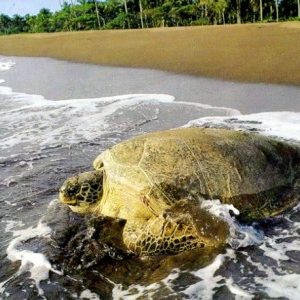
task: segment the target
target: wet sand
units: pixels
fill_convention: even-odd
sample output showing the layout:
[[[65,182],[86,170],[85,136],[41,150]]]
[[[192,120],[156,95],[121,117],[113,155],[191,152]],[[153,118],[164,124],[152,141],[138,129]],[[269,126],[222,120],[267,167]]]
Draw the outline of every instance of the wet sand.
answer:
[[[298,46],[300,42],[300,21],[291,23],[231,25],[195,27],[167,28],[136,30],[95,31],[64,33],[40,34],[29,34],[0,37],[0,54],[9,55],[50,57],[74,61],[104,65],[156,69],[193,75],[217,78],[234,81],[275,83],[293,85],[300,85],[300,50]]]
[[[94,98],[130,94],[141,94],[145,93],[156,94],[168,94],[174,96],[176,101],[184,101],[195,102],[220,107],[235,108],[244,114],[268,111],[300,111],[300,87],[287,86],[270,84],[240,83],[212,79],[153,70],[127,68],[109,67],[69,62],[46,58],[30,58],[12,57],[16,64],[11,70],[1,73],[1,77],[7,81],[1,85],[12,87],[14,91],[42,95],[47,99],[59,100],[61,99]]]

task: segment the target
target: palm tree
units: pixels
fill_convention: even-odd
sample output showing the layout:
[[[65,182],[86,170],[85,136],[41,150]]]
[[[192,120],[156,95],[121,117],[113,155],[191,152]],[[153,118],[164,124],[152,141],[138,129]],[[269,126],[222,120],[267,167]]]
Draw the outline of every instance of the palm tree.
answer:
[[[276,22],[280,21],[279,20],[278,6],[278,0],[275,0],[275,4],[276,14]]]
[[[130,23],[128,16],[128,13],[127,0],[124,0],[124,7],[127,21],[128,25],[128,28],[131,28]]]
[[[236,0],[237,8],[237,24],[241,24],[241,0]]]
[[[262,23],[263,19],[263,11],[262,0],[260,0],[260,20]]]
[[[94,0],[95,6],[95,8],[97,19],[99,29],[101,29],[101,26],[99,13],[98,4],[97,0]]]
[[[144,28],[143,17],[143,13],[142,0],[139,0],[139,5],[140,13],[141,27]]]

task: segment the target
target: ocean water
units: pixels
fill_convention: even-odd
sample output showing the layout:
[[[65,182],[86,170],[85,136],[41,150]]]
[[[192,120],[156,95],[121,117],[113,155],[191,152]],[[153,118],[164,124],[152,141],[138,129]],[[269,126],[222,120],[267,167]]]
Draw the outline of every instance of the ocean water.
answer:
[[[234,207],[222,205],[216,200],[209,200],[202,204],[213,213],[220,215],[230,224],[231,234],[227,247],[219,254],[195,253],[192,263],[187,263],[185,255],[172,258],[148,259],[122,258],[122,254],[108,252],[107,257],[97,262],[93,256],[87,271],[82,267],[87,256],[82,256],[75,269],[76,262],[70,267],[69,263],[70,257],[65,257],[61,250],[67,244],[65,240],[74,225],[84,221],[57,203],[58,189],[67,177],[80,172],[90,170],[93,159],[102,151],[116,143],[141,133],[185,126],[220,127],[255,132],[298,145],[300,141],[300,112],[267,112],[244,115],[234,108],[215,107],[204,104],[176,101],[173,95],[159,94],[135,94],[83,99],[53,100],[37,95],[14,91],[1,77],[15,69],[15,60],[7,58],[0,58],[0,221],[1,225],[0,248],[0,299],[107,299],[300,299],[300,205],[283,215],[264,222],[244,225],[238,223],[229,211],[236,211]],[[87,252],[86,244],[78,243],[75,248],[80,252]],[[84,242],[89,232],[83,227],[83,235],[77,235]]]

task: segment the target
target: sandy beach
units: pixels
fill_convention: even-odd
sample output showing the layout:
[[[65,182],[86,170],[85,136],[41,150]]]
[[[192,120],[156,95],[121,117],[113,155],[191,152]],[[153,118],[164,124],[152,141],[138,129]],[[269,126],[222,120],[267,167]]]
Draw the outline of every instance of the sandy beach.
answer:
[[[293,23],[261,24],[168,28],[137,30],[94,31],[42,34],[29,34],[0,37],[0,54],[4,55],[49,57],[72,61],[104,65],[140,68],[155,69],[193,75],[217,78],[234,81],[274,83],[293,85],[300,85],[300,50],[297,46],[300,42],[300,26],[298,21]]]

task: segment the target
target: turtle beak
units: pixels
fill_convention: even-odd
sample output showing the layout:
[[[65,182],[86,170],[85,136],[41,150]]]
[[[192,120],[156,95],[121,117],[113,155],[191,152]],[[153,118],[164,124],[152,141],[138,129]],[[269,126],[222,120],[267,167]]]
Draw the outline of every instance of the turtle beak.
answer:
[[[102,154],[101,154],[94,160],[93,165],[94,169],[97,170],[102,170],[104,169],[104,165],[102,159]]]

